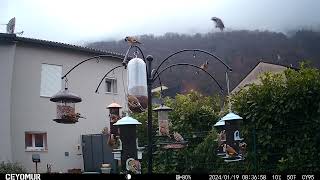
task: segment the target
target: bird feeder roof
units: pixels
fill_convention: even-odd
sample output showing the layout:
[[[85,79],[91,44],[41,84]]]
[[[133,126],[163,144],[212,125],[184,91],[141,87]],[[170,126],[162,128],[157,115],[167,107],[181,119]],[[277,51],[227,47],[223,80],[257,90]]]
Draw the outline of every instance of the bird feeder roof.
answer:
[[[139,125],[143,124],[141,123],[137,120],[131,117],[127,116],[124,117],[119,120],[114,124],[112,124],[117,126],[118,124],[119,126],[122,125]]]
[[[229,113],[223,117],[220,119],[224,121],[237,120],[242,120],[243,118],[238,115],[234,113],[231,112]]]
[[[215,124],[214,126],[216,127],[217,126],[224,126],[225,125],[225,121],[224,120],[220,120],[216,123]]]
[[[164,105],[160,105],[160,106],[152,110],[155,111],[172,111],[172,108],[168,107]]]
[[[108,108],[106,109],[113,108],[122,108],[122,106],[116,103],[112,103],[106,107]]]
[[[66,88],[65,89],[60,91],[56,94],[50,98],[50,101],[55,102],[62,102],[77,103],[82,101],[82,99],[77,95],[71,92]]]

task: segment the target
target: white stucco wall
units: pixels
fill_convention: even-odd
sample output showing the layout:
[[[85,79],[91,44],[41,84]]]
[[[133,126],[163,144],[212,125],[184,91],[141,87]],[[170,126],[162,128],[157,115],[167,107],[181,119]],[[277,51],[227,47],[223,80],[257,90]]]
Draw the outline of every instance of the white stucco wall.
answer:
[[[37,164],[39,172],[45,172],[47,163],[53,164],[52,171],[57,172],[66,172],[68,169],[79,168],[83,169],[83,158],[76,146],[81,144],[81,140],[80,136],[84,134],[100,133],[104,126],[109,126],[108,112],[106,106],[114,100],[124,107],[124,97],[122,79],[122,70],[115,70],[115,77],[117,77],[118,95],[104,93],[105,85],[103,82],[98,95],[94,92],[100,80],[107,71],[113,67],[121,64],[121,60],[117,59],[105,58],[98,63],[95,60],[87,62],[76,69],[68,76],[69,90],[81,96],[82,102],[76,105],[76,111],[83,115],[88,119],[80,119],[78,123],[74,124],[59,124],[51,120],[55,117],[56,109],[55,104],[49,101],[50,98],[40,97],[41,64],[44,63],[62,65],[64,74],[72,67],[83,59],[93,56],[93,54],[82,53],[75,51],[44,47],[38,47],[22,44],[18,44],[16,50],[13,79],[12,84],[12,110],[11,115],[12,133],[12,148],[13,160],[20,162],[31,172],[35,172],[35,164],[32,163],[31,157],[33,153],[39,153],[41,158],[41,163]],[[43,131],[47,132],[48,152],[25,152],[25,131]],[[65,158],[65,152],[69,152],[69,156]],[[123,76],[126,83],[126,71]]]
[[[11,43],[0,43],[0,138],[1,136],[0,145],[0,162],[5,161],[12,161],[11,146],[11,131],[10,124],[11,114],[10,116],[11,108],[11,86],[14,61],[15,48],[15,44]]]

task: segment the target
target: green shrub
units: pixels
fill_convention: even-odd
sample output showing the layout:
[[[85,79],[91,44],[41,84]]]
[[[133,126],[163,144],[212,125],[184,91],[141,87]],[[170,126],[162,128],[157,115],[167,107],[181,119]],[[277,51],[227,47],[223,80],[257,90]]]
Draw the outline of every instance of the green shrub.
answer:
[[[9,162],[8,163],[2,162],[0,165],[0,174],[11,173],[27,173],[27,171],[23,166],[16,162],[15,163]]]

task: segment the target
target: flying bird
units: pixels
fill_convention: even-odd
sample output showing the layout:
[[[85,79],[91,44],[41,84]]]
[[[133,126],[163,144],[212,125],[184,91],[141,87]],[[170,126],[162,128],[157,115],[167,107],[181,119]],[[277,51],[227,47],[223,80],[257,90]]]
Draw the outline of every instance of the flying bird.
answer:
[[[125,41],[129,43],[131,45],[137,44],[141,44],[142,43],[138,41],[135,37],[127,36],[126,38],[125,36]]]
[[[185,140],[184,139],[178,132],[174,132],[173,136],[174,138],[177,142],[181,142]]]
[[[219,30],[223,31],[225,27],[221,19],[216,17],[213,17],[210,19],[216,23],[216,26],[214,27],[221,29]]]
[[[209,64],[207,60],[205,63],[200,66],[200,68],[206,71],[208,70],[208,66]],[[196,74],[199,74],[200,72],[200,70],[196,71]]]

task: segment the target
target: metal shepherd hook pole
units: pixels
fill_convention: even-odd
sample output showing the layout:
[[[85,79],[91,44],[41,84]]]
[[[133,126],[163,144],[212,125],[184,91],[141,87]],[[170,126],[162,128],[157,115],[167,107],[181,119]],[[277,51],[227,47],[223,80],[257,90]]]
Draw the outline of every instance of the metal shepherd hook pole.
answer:
[[[152,138],[152,96],[151,91],[153,80],[151,72],[152,72],[152,65],[153,57],[150,55],[148,55],[146,59],[147,59],[147,84],[148,102],[148,173],[151,174],[152,172],[152,145],[153,147]]]

